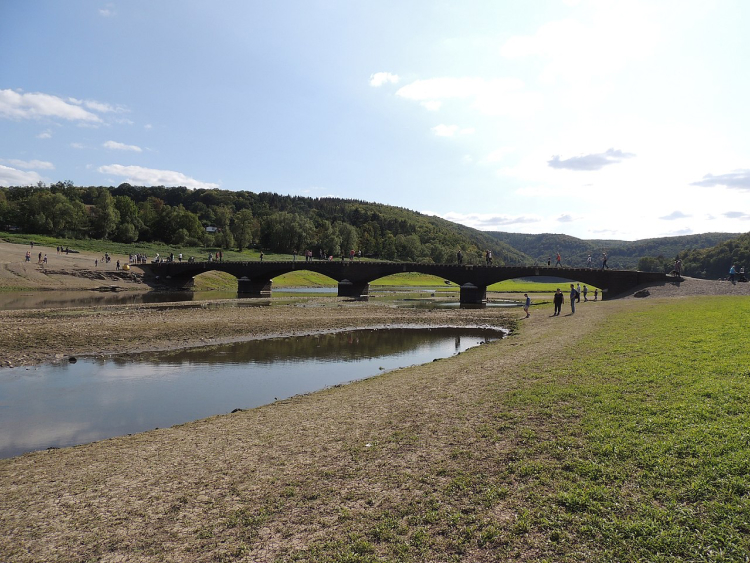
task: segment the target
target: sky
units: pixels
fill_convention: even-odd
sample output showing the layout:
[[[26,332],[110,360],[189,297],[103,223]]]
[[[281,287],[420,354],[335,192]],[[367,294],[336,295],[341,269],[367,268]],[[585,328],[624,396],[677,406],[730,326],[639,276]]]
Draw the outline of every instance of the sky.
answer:
[[[270,2],[243,0],[67,0],[0,0],[0,187],[69,181],[79,186],[161,185],[356,199],[398,206],[485,230],[524,233],[561,233],[585,239],[633,240],[710,232],[750,232],[750,33],[750,2],[743,0],[613,1],[559,0],[281,0]]]

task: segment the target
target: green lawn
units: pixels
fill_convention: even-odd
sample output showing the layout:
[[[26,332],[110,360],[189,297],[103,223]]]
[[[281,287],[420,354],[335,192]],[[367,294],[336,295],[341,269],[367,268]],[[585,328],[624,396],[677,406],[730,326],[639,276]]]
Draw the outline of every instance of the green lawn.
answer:
[[[524,514],[511,545],[537,544],[546,561],[637,561],[660,562],[695,561],[738,562],[750,558],[750,337],[745,320],[750,314],[750,301],[746,298],[709,298],[675,301],[646,312],[616,315],[609,320],[599,334],[566,358],[539,360],[528,367],[528,386],[498,399],[498,424],[502,424],[504,411],[542,424],[530,424],[524,439],[518,442],[511,462],[489,487],[511,492]]]

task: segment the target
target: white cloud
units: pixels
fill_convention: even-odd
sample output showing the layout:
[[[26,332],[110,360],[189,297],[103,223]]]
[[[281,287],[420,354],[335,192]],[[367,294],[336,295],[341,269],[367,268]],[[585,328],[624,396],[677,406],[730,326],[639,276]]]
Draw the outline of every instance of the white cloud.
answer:
[[[485,160],[490,163],[499,162],[504,160],[505,156],[515,151],[514,147],[509,147],[505,146],[507,147],[502,147],[488,154]]]
[[[671,213],[671,214],[659,217],[659,219],[666,220],[675,220],[680,219],[689,218],[692,216],[688,214],[686,214],[678,210],[675,211]]]
[[[445,214],[441,214],[428,211],[423,211],[424,214],[437,216],[449,221],[465,225],[480,230],[499,230],[510,225],[515,225],[541,222],[542,218],[535,215],[519,215],[476,213],[466,214],[454,212],[449,212]]]
[[[156,186],[184,186],[193,189],[199,188],[210,189],[219,188],[219,184],[200,181],[175,171],[144,168],[139,166],[125,166],[117,164],[113,164],[99,167],[98,171],[103,174],[109,174],[115,176],[124,177],[128,183],[137,185]]]
[[[0,165],[0,186],[8,187],[11,186],[23,186],[36,184],[38,182],[43,180],[41,176],[36,172],[22,171],[2,165]]]
[[[56,167],[50,162],[36,160],[26,161],[14,159],[8,159],[4,161],[18,168],[27,169],[45,169],[52,170]]]
[[[47,130],[45,131],[44,131],[38,135],[37,134],[37,138],[42,139],[48,139],[52,137],[52,135],[51,131]]]
[[[650,55],[659,41],[661,35],[648,6],[628,3],[600,3],[592,16],[592,22],[585,24],[572,18],[547,23],[539,27],[534,35],[518,36],[511,37],[500,49],[501,56],[512,59],[536,56],[547,62],[541,75],[542,81],[549,82],[562,78],[572,83],[593,75],[610,74],[623,68],[626,64]],[[633,41],[633,37],[638,37],[638,41]]]
[[[379,72],[371,75],[370,78],[370,85],[374,87],[379,87],[387,83],[390,83],[394,84],[399,82],[399,76],[388,72]]]
[[[435,100],[429,100],[431,101],[425,101],[419,103],[423,106],[423,107],[429,111],[437,111],[441,108],[442,104],[442,102]]]
[[[487,79],[476,77],[442,77],[416,81],[399,89],[395,94],[405,99],[416,101],[428,109],[436,110],[444,100],[467,100],[472,102],[472,107],[483,115],[496,116],[526,116],[541,106],[541,95],[526,90],[523,80],[512,78]]]
[[[71,147],[77,149],[83,149],[87,147],[84,144],[75,142],[70,144]]]
[[[538,187],[525,187],[517,189],[515,193],[520,196],[536,198],[543,197],[570,197],[567,193],[558,189],[557,190],[553,188],[537,186]]]
[[[447,137],[451,137],[457,134],[462,135],[466,135],[475,133],[475,128],[461,128],[456,125],[449,125],[441,124],[432,128],[431,130],[436,136]]]
[[[129,145],[109,140],[111,141],[107,141],[102,145],[106,148],[114,150],[119,150],[137,152],[142,152],[142,149],[140,147],[133,145]]]
[[[19,93],[10,89],[0,90],[0,117],[12,119],[38,119],[44,117],[54,117],[91,124],[102,123],[100,117],[75,104],[67,102],[59,97],[41,93]]]
[[[111,104],[90,100],[78,100],[74,98],[69,98],[68,101],[77,105],[82,105],[91,110],[101,113],[121,113],[127,111],[123,106],[112,106]]]
[[[447,125],[441,124],[432,128],[431,130],[436,136],[449,137],[454,135],[460,128],[456,125]]]

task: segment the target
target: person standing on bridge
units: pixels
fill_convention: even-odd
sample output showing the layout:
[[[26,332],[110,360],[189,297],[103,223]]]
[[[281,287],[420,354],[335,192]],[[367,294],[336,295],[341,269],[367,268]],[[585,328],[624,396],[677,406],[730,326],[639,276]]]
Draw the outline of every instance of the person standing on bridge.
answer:
[[[587,261],[587,268],[591,269],[592,267],[592,259],[591,254],[588,254]]]
[[[461,249],[459,248],[457,252],[457,262],[458,264],[462,264],[463,258]]]
[[[561,256],[559,250],[556,255],[556,267],[560,266],[560,267],[562,266],[561,261]]]
[[[575,309],[577,293],[574,284],[570,283],[570,296],[571,310],[571,314],[575,314]]]
[[[602,257],[602,270],[606,268],[607,269],[609,269],[607,263],[607,258],[608,260],[607,253],[605,252],[603,252]]]
[[[259,258],[260,256],[260,262],[263,262],[264,254],[262,250],[260,252]]]

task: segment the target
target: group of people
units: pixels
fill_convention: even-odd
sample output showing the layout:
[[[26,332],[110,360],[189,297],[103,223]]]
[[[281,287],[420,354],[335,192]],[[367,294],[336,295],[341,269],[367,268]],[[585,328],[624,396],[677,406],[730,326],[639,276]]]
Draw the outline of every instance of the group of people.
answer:
[[[745,271],[744,266],[739,268],[739,270],[737,270],[736,264],[732,264],[729,271],[729,281],[733,283],[736,281],[736,277],[739,273],[739,281],[747,281],[747,278],[745,276]]]
[[[571,314],[575,314],[576,308],[576,303],[580,303],[582,295],[585,302],[589,301],[587,296],[589,292],[588,288],[585,284],[581,289],[580,283],[576,284],[571,283],[570,288],[569,299],[571,307]],[[559,316],[564,302],[564,294],[558,287],[553,297],[554,312],[552,316]],[[525,314],[525,318],[530,318],[530,312],[531,300],[528,293],[524,294],[525,299],[523,307]],[[598,288],[594,289],[594,301],[598,301],[599,292]]]
[[[48,261],[47,256],[47,254],[42,254],[42,252],[39,252],[38,257],[38,264],[46,265]],[[25,255],[25,261],[30,263],[31,259],[31,252],[27,250],[26,254]]]
[[[609,269],[607,264],[608,258],[607,253],[603,251],[602,256],[602,262],[601,269]],[[593,269],[593,260],[591,254],[588,254],[586,264],[587,269]],[[561,256],[559,250],[556,254],[556,260],[555,267],[562,267]],[[548,256],[548,267],[551,267],[552,256]]]

